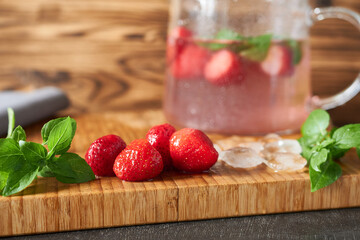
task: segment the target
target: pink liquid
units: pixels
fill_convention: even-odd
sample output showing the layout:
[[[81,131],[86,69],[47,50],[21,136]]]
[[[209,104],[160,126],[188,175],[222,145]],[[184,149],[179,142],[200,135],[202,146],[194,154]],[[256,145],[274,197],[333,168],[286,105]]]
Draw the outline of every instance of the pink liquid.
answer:
[[[240,55],[239,60],[241,64],[241,73],[236,78],[242,80],[230,81],[224,84],[215,84],[199,74],[195,77],[176,77],[180,74],[174,74],[174,61],[184,53],[184,48],[190,45],[200,46],[199,42],[183,40],[181,48],[168,50],[174,55],[172,59],[168,60],[166,87],[164,102],[164,111],[169,121],[178,126],[196,128],[204,131],[228,134],[257,135],[275,132],[292,132],[298,130],[308,115],[307,107],[310,96],[310,81],[309,46],[305,41],[300,43],[302,54],[300,62],[295,65],[291,62],[285,64],[289,68],[285,74],[270,74],[264,70],[262,62],[252,61]],[[273,41],[271,46],[283,46],[285,42]],[[206,61],[221,49],[216,51],[209,51],[209,56]],[[230,43],[228,49],[234,48],[234,43]],[[194,61],[189,57],[190,64]],[[284,57],[281,61],[288,60]],[[275,59],[272,61],[280,61]],[[200,66],[192,66],[195,68]]]

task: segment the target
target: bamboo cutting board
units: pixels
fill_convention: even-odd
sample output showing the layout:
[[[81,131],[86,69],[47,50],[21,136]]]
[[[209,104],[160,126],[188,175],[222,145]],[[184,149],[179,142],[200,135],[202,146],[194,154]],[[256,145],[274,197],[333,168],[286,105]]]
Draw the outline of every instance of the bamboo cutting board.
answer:
[[[275,173],[263,165],[250,169],[235,169],[218,162],[208,173],[194,174],[187,174],[175,172],[167,172],[152,181],[142,182],[124,182],[114,177],[102,178],[88,183],[78,184],[63,184],[58,182],[53,178],[39,178],[29,187],[19,194],[9,197],[0,197],[0,236],[4,236],[96,228],[131,225],[228,217],[313,210],[351,207],[360,206],[360,162],[354,151],[341,160],[343,175],[336,183],[324,189],[311,194],[308,172],[304,171],[293,173]],[[73,151],[83,155],[92,141],[100,136],[112,133],[122,136],[127,143],[137,138],[144,138],[147,129],[127,126],[121,123],[119,115],[93,116],[78,117],[78,130],[72,147]],[[39,141],[39,136],[29,133],[33,140]],[[30,131],[39,131],[38,126]],[[219,135],[212,138],[219,139]]]

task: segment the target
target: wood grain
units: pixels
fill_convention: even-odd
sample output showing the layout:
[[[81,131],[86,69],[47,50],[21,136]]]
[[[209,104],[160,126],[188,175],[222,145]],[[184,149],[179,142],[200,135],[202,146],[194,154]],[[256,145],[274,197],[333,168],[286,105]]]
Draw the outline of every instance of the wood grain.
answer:
[[[306,170],[293,173],[282,172],[275,173],[264,165],[249,169],[236,169],[219,162],[208,173],[194,174],[188,174],[176,172],[165,172],[154,180],[145,182],[126,182],[113,177],[101,178],[84,184],[64,184],[57,181],[53,178],[39,178],[30,186],[21,193],[8,197],[0,197],[0,236],[53,232],[106,227],[182,221],[239,216],[350,207],[360,206],[360,162],[354,151],[340,161],[344,174],[335,184],[314,193],[310,192],[309,176]],[[135,139],[144,137],[151,122],[140,122],[130,125],[124,123],[125,119],[130,119],[134,116],[116,113],[90,114],[77,117],[78,129],[71,150],[83,156],[88,147],[94,139],[109,133],[118,134],[128,143]],[[147,113],[148,118],[162,120],[161,111]],[[40,137],[30,131],[31,140],[38,141]],[[220,139],[224,136],[212,135],[213,140]],[[242,138],[247,141],[255,139],[250,137]],[[31,131],[37,131],[36,127]]]
[[[54,85],[66,90],[73,105],[62,114],[75,114],[91,112],[122,111],[140,111],[149,109],[160,110],[161,106],[165,66],[165,46],[169,0],[90,0],[55,1],[31,0],[27,1],[15,0],[2,0],[0,6],[0,90],[11,89],[31,89],[47,85]],[[334,94],[351,83],[360,70],[360,35],[354,26],[339,20],[328,20],[315,24],[311,31],[313,82],[314,93],[323,96]],[[344,106],[331,111],[335,124],[340,125],[351,122],[360,122],[360,96]],[[317,1],[322,5],[330,4],[347,7],[360,13],[360,6],[357,0],[336,0],[332,1]]]

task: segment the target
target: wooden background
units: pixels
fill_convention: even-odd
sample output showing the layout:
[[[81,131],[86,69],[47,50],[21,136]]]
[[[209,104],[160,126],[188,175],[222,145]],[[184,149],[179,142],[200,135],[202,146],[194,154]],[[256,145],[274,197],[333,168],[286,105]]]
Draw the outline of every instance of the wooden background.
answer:
[[[67,91],[73,106],[61,114],[75,114],[117,111],[132,114],[136,112],[161,111],[165,63],[165,44],[169,0],[25,0],[0,0],[0,90],[19,89],[31,89],[47,85],[55,85]],[[360,69],[360,34],[356,28],[347,23],[337,20],[329,20],[317,24],[312,29],[312,49],[313,85],[314,93],[323,96],[335,93],[351,83]],[[349,103],[335,110],[331,111],[335,124],[339,125],[351,122],[360,122],[360,95]],[[311,0],[314,4],[342,6],[360,12],[360,0],[320,0],[316,3]]]

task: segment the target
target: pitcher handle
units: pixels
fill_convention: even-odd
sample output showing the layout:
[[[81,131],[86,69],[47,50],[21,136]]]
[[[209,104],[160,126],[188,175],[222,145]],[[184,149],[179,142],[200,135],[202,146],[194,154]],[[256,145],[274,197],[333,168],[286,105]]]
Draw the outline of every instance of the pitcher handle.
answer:
[[[344,104],[350,100],[357,95],[360,91],[360,72],[357,77],[351,85],[347,88],[339,93],[331,97],[321,98],[315,95],[312,99],[312,103],[315,108],[321,108],[326,110],[331,109]],[[321,21],[327,19],[333,18],[340,19],[344,20],[352,24],[360,31],[360,15],[357,13],[348,9],[339,7],[327,7],[325,8],[315,8],[312,12],[311,17],[313,22]]]

